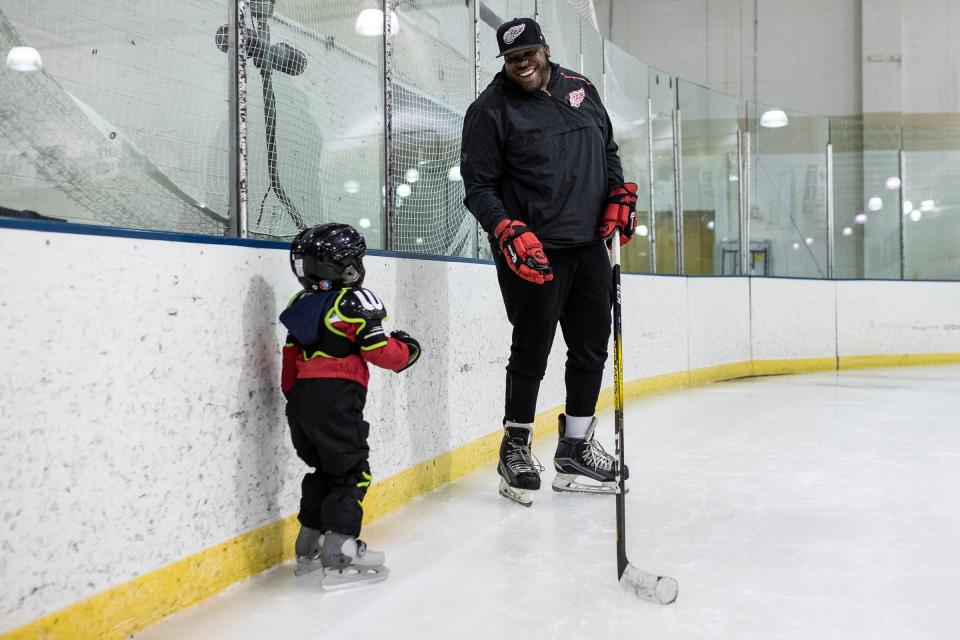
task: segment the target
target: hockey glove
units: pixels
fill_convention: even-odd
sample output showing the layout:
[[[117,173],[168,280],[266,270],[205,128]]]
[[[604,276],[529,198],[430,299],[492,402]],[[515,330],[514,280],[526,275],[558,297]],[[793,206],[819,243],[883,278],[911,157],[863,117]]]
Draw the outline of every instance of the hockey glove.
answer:
[[[621,229],[620,244],[624,245],[631,239],[636,227],[636,209],[638,184],[634,183],[626,183],[610,191],[605,209],[601,218],[599,233],[604,240],[610,240],[617,228]]]
[[[499,247],[503,254],[510,269],[520,277],[532,283],[543,284],[553,279],[552,270],[541,243],[534,233],[521,222],[516,220],[503,220],[496,226],[495,231]]]
[[[401,368],[395,371],[400,372],[410,367],[417,361],[421,354],[421,348],[419,342],[407,333],[401,330],[397,330],[390,332],[391,337],[407,345],[409,353],[407,363]]]

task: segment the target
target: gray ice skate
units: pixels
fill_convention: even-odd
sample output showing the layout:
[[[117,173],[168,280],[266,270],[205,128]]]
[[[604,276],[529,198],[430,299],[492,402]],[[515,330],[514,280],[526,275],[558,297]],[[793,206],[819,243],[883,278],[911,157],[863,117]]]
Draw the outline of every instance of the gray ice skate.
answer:
[[[543,469],[535,460],[531,453],[532,425],[507,421],[504,426],[505,430],[499,453],[498,473],[501,477],[499,488],[500,495],[526,507],[532,506],[532,497],[527,492],[540,489],[540,480],[539,473]]]
[[[323,577],[320,584],[323,589],[329,591],[361,586],[385,580],[389,574],[389,569],[384,566],[385,558],[384,553],[367,549],[366,543],[352,536],[329,531],[324,534],[320,552],[320,560],[323,566]]]
[[[320,560],[320,551],[323,541],[323,535],[317,530],[306,527],[302,525],[295,544],[296,564],[294,571],[295,576],[300,576],[322,568],[322,564]]]
[[[617,494],[616,461],[614,457],[606,452],[594,438],[597,419],[593,417],[584,438],[569,438],[565,436],[565,415],[561,414],[558,419],[559,439],[554,461],[557,475],[552,484],[553,491],[564,492],[608,494]],[[624,474],[626,478],[628,473],[625,467]]]

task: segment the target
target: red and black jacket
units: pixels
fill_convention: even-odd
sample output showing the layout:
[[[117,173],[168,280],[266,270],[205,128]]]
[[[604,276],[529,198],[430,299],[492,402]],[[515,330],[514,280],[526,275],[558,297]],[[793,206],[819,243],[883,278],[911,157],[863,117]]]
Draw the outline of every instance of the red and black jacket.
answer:
[[[408,364],[409,349],[406,344],[388,336],[382,326],[382,321],[386,319],[386,311],[378,297],[367,289],[345,288],[326,292],[301,291],[295,295],[279,318],[289,332],[283,350],[283,363],[281,377],[281,389],[287,395],[299,378],[337,378],[355,381],[366,388],[369,380],[368,362],[382,368],[396,370],[404,368]]]

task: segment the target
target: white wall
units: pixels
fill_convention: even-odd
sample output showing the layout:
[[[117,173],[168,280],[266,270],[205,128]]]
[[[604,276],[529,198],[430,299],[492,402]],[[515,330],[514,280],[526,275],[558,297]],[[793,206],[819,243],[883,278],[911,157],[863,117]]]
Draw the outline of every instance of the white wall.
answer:
[[[960,282],[903,282],[837,281],[837,320],[838,334],[837,349],[840,356],[854,356],[880,354],[960,353]]]
[[[290,446],[279,389],[279,351],[284,335],[276,318],[298,286],[290,272],[285,250],[37,232],[0,229],[0,438],[0,486],[4,492],[0,522],[0,631],[13,628],[297,510],[303,467]],[[378,480],[500,428],[504,355],[510,343],[495,278],[485,265],[368,257],[368,286],[382,296],[389,312],[388,328],[405,328],[421,340],[425,354],[417,366],[403,374],[374,370],[366,416],[371,423],[371,467]],[[557,405],[557,392],[545,399]]]
[[[0,632],[13,628],[296,511],[303,466],[290,447],[278,385],[282,332],[276,318],[297,286],[288,269],[285,249],[0,229],[0,489]],[[625,274],[623,278],[625,380],[750,360],[821,358],[841,354],[960,352],[960,283],[832,282],[808,280],[689,278]],[[421,340],[425,354],[418,365],[403,374],[374,370],[366,415],[371,424],[371,465],[378,480],[497,430],[502,416],[504,367],[510,334],[491,264],[368,257],[368,286],[382,296],[389,312],[388,328],[405,328]],[[558,336],[540,398],[539,410],[562,405],[564,345]]]
[[[812,359],[836,356],[836,316],[835,287],[833,281],[754,278],[750,284],[752,360]]]

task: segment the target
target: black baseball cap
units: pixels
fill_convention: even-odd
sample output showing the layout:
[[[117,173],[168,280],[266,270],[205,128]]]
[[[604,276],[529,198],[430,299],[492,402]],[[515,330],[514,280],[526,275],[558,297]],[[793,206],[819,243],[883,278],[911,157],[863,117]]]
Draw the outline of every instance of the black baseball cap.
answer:
[[[513,52],[545,45],[545,40],[540,27],[537,22],[529,18],[516,18],[499,26],[496,34],[500,52],[498,58]]]

